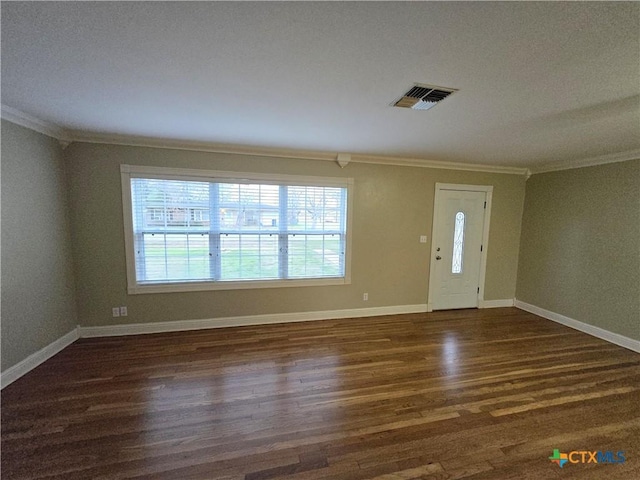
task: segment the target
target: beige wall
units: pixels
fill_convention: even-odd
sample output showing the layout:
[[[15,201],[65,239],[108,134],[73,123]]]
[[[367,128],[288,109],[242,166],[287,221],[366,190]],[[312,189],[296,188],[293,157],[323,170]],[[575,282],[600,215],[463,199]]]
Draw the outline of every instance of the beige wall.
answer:
[[[619,163],[534,175],[527,181],[516,298],[525,302],[640,341],[640,159]]]
[[[317,311],[369,307],[426,304],[428,289],[430,243],[419,244],[419,235],[430,236],[435,182],[493,185],[494,189],[485,300],[514,298],[525,181],[523,176],[351,163],[343,170],[333,162],[255,157],[153,148],[74,143],[65,152],[69,176],[73,244],[76,266],[79,318],[82,325],[95,326],[119,323],[137,323],[277,313]],[[230,291],[127,295],[119,164],[330,176],[346,176],[355,178],[353,221],[352,285],[343,286],[274,288]],[[129,317],[111,318],[111,306],[128,305]],[[369,292],[369,302],[362,302],[362,292]]]
[[[266,314],[425,304],[427,299],[434,190],[436,182],[494,186],[493,205],[484,300],[514,298],[635,339],[640,337],[640,160],[536,175],[526,182],[523,176],[435,169],[352,163],[342,170],[333,162],[207,153],[167,149],[74,143],[63,152],[56,140],[2,120],[2,367],[3,371],[70,331],[77,324],[92,326]],[[303,287],[133,295],[127,294],[119,164],[124,164],[288,174],[354,177],[352,284],[347,286]],[[128,305],[129,317],[111,318],[111,307]],[[428,244],[419,244],[419,235],[428,235]],[[369,302],[362,302],[362,292],[369,292]]]
[[[1,128],[2,137],[1,192],[2,207],[1,218],[1,314],[2,372],[71,331],[77,323],[66,188],[61,147],[56,140],[3,120]]]

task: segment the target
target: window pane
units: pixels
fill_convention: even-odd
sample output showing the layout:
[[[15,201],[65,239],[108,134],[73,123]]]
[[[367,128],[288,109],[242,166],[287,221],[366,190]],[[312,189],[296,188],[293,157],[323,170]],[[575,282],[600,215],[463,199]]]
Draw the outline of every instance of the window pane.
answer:
[[[236,280],[269,279],[278,278],[279,253],[278,244],[278,236],[274,234],[268,235],[222,234],[220,242],[221,276],[221,280]]]
[[[457,274],[462,273],[463,261],[464,237],[465,223],[465,214],[462,212],[457,212],[455,217],[453,246],[452,265],[452,273]]]
[[[341,235],[309,235],[291,234],[288,238],[288,278],[319,277],[335,277],[344,275],[344,247]]]
[[[143,234],[139,252],[144,252],[144,256],[139,254],[138,271],[138,281],[156,281],[201,280],[209,277],[209,247],[208,236],[203,234],[155,234]]]
[[[149,230],[153,229],[172,230],[190,228],[205,230],[209,227],[209,188],[207,182],[191,182],[151,179],[132,179],[132,186],[134,214],[134,230]]]
[[[343,188],[303,186],[290,186],[288,190],[288,224],[289,230],[308,231],[323,231],[330,230],[341,231],[341,221],[344,215]]]
[[[276,185],[234,184],[226,184],[222,183],[219,188],[220,201],[219,199],[220,223],[222,231],[260,231],[264,230],[277,231],[279,222],[279,194],[280,187]]]

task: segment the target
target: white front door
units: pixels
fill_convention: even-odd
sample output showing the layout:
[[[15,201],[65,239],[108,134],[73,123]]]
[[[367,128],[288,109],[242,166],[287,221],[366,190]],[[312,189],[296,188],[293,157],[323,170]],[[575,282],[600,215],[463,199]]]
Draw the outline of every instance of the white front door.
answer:
[[[468,308],[478,307],[481,281],[481,264],[484,250],[483,239],[486,206],[491,187],[474,187],[485,191],[473,190],[474,186],[469,186],[470,190],[464,190],[465,186],[445,187],[437,185],[434,207],[434,220],[432,242],[432,251],[429,299],[433,310]]]

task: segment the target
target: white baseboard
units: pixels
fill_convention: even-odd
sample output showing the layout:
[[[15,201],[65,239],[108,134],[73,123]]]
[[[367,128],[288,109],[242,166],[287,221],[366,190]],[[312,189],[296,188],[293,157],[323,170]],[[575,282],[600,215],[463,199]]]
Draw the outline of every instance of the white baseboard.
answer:
[[[514,299],[499,299],[497,300],[480,300],[478,308],[484,309],[485,308],[493,308],[514,307]]]
[[[515,302],[516,307],[526,311],[569,327],[580,331],[636,352],[640,353],[640,341],[582,322],[560,314],[520,301],[516,299]]]
[[[131,324],[87,327],[79,327],[79,334],[81,338],[145,334],[205,329],[267,324],[284,323],[345,318],[351,318],[427,312],[427,304],[407,305],[379,307],[308,312],[229,317],[208,319],[189,320]]]
[[[0,390],[4,388],[55,355],[78,339],[79,335],[78,328],[76,328],[71,331],[40,350],[32,354],[17,364],[9,368],[0,374]]]

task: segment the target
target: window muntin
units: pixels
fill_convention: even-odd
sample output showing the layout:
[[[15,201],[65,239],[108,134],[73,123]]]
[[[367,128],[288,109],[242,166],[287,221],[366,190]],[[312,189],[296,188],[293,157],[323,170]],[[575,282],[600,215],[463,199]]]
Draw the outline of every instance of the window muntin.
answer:
[[[143,170],[132,174],[123,169],[123,189],[126,185],[130,192],[131,227],[129,253],[133,258],[134,271],[128,273],[131,293],[141,293],[152,286],[201,284],[196,289],[221,288],[225,284],[232,284],[240,288],[294,284],[329,284],[349,282],[347,220],[349,179],[338,179],[337,185],[327,185],[327,179],[321,178],[315,186],[313,178],[306,177],[297,185],[293,176],[284,176],[282,181],[272,178],[236,181],[228,178],[208,178],[204,181],[177,175],[144,175],[144,167],[127,167]],[[240,283],[252,284],[244,287]]]
[[[463,265],[464,238],[465,224],[465,214],[460,211],[456,213],[454,221],[454,229],[453,248],[451,272],[454,274],[458,274],[462,273]]]

